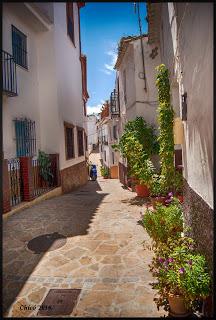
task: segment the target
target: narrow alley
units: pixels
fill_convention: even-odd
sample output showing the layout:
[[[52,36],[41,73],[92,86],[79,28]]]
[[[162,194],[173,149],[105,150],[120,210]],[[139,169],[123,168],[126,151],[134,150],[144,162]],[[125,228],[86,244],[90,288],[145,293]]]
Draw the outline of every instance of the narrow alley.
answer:
[[[31,310],[24,310],[20,306],[36,306],[41,305],[50,289],[61,288],[76,288],[81,289],[78,302],[70,316],[91,316],[95,317],[112,316],[134,316],[151,317],[161,315],[165,312],[158,312],[153,299],[154,292],[149,284],[152,278],[148,268],[152,256],[150,251],[142,245],[144,241],[147,248],[151,240],[143,228],[138,224],[141,208],[135,200],[135,194],[123,189],[118,180],[104,179],[100,176],[97,181],[89,181],[87,185],[74,192],[41,202],[41,203],[14,215],[5,220],[3,229],[4,261],[3,269],[4,277],[5,306],[9,307],[7,315],[14,317],[28,317],[37,315],[39,309]],[[54,242],[45,252],[35,253],[28,249],[27,245],[30,240],[39,236],[50,234],[55,232],[65,237],[61,247],[53,250]],[[92,153],[90,159],[95,162],[99,154]]]

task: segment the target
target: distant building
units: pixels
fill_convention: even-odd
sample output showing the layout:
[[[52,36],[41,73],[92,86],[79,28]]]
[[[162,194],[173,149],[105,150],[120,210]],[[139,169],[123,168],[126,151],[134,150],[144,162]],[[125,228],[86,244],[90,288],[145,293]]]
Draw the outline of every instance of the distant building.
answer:
[[[113,111],[112,106],[113,108],[112,99],[103,105],[103,109],[101,113],[101,118],[98,124],[99,146],[100,155],[101,161],[103,166],[106,166],[109,170],[110,174],[110,178],[119,178],[119,170],[118,166],[119,158],[119,152],[114,150],[111,146],[118,142],[119,135],[118,128],[119,119],[113,118]]]
[[[98,145],[98,123],[98,119],[96,115],[94,114],[87,116],[87,134],[88,148],[88,152],[91,153],[93,149],[95,149]]]

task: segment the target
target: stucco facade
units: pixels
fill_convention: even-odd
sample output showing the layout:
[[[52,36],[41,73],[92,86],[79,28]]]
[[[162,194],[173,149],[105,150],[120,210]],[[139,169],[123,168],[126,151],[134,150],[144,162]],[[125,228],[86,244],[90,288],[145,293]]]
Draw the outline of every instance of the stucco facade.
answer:
[[[184,211],[186,223],[192,228],[191,233],[196,240],[201,251],[207,256],[210,266],[212,266],[213,248],[213,7],[212,3],[160,3],[148,5],[149,28],[150,42],[160,44],[161,54],[161,62],[165,64],[168,68],[170,73],[170,77],[172,101],[176,116],[180,116],[182,120],[184,132],[183,133],[182,150],[184,185]],[[187,106],[186,117],[183,111],[183,95],[186,94],[186,104]]]
[[[144,80],[143,76],[144,72],[143,67],[142,52],[141,41],[140,37],[133,37],[123,38],[120,45],[122,48],[119,53],[115,68],[117,71],[118,84],[116,84],[116,90],[118,91],[120,108],[120,115],[118,127],[119,127],[119,137],[123,133],[124,127],[127,122],[134,119],[138,116],[142,117],[157,130],[158,127],[157,118],[158,95],[156,85],[155,87],[156,72],[156,68],[161,62],[159,45],[154,53],[155,45],[148,43],[148,36],[143,34],[142,39],[145,70],[146,82]],[[126,160],[120,156],[119,159],[122,168],[121,172],[126,172]],[[156,157],[155,164],[158,168],[158,160]],[[122,181],[126,179],[122,179]]]
[[[78,3],[73,3],[74,31],[74,44],[67,33],[67,16],[66,3],[36,3],[32,4],[28,3],[13,4],[3,3],[3,49],[12,55],[12,46],[11,25],[15,25],[15,27],[27,36],[27,48],[28,70],[16,65],[17,75],[18,95],[13,97],[3,96],[3,144],[4,158],[10,159],[16,157],[16,149],[15,132],[13,119],[18,118],[28,118],[35,122],[36,128],[36,136],[37,150],[40,149],[48,153],[59,153],[60,170],[85,162],[86,155],[85,151],[83,156],[78,157],[77,134],[76,126],[81,127],[86,131],[85,105],[83,95],[82,72],[80,57],[81,53],[80,42],[79,11],[80,9]],[[74,133],[74,138],[75,158],[66,161],[66,151],[64,122],[70,123],[75,126]],[[83,142],[85,146],[84,134],[83,136]]]
[[[90,153],[93,149],[93,145],[95,145],[95,147],[98,143],[98,133],[97,124],[98,120],[96,115],[92,114],[87,116],[87,128],[88,146],[88,150]]]

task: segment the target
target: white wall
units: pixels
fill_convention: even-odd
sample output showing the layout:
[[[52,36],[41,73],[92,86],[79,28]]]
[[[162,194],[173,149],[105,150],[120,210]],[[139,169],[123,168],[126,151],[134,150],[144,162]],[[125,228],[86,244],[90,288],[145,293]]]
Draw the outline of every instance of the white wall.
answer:
[[[71,160],[65,160],[65,146],[64,127],[63,122],[66,121],[78,126],[83,127],[84,125],[84,103],[82,97],[82,78],[80,58],[79,37],[78,12],[77,3],[73,3],[74,12],[75,40],[75,47],[67,34],[66,11],[66,3],[54,3],[54,20],[55,26],[54,35],[56,66],[58,94],[58,104],[60,127],[60,165],[61,169],[65,168],[85,160],[85,156],[78,157],[76,129],[75,132],[75,152],[76,158]]]
[[[141,42],[139,38],[133,42],[134,48],[135,73],[135,77],[136,99],[137,103],[136,104],[136,116],[142,116],[148,123],[158,127],[156,110],[158,105],[157,100],[158,102],[158,95],[157,88],[155,84],[156,78],[156,68],[161,62],[159,46],[158,47],[157,54],[153,60],[150,56],[152,50],[157,46],[153,44],[148,44],[148,40],[146,36],[145,38],[142,38],[144,53],[144,58],[146,79],[146,83],[147,91],[144,90],[144,80],[139,78],[139,73],[143,71],[142,54],[141,47]]]
[[[75,151],[76,158],[66,161],[65,156],[65,148],[64,121],[74,124],[75,126],[86,127],[84,113],[84,103],[82,97],[82,78],[80,58],[79,35],[78,10],[77,3],[73,3],[74,9],[75,41],[75,47],[67,34],[66,15],[66,3],[47,3],[46,9],[53,14],[54,22],[48,29],[40,28],[36,28],[37,24],[31,22],[29,18],[31,12],[23,5],[17,11],[17,5],[13,4],[4,4],[3,19],[3,49],[12,54],[12,45],[11,24],[15,25],[22,32],[27,35],[28,59],[29,71],[17,65],[18,96],[12,98],[4,97],[3,102],[3,135],[4,157],[7,158],[15,157],[16,153],[15,134],[12,120],[16,117],[27,117],[36,122],[37,147],[48,153],[60,153],[60,170],[85,160],[85,156],[78,157],[77,136],[76,127],[74,131]]]
[[[24,23],[20,16],[10,9],[12,7],[4,3],[3,8],[3,49],[12,55],[12,35],[11,26],[12,24],[27,36],[28,66],[28,70],[25,69],[17,65],[17,76],[18,96],[12,97],[3,96],[3,145],[4,157],[9,159],[16,156],[16,152],[15,131],[13,119],[17,117],[27,117],[34,121],[36,125],[37,148],[40,148],[40,122],[38,104],[39,97],[38,92],[38,74],[37,69],[38,63],[36,38],[37,40],[37,34],[32,30],[28,24]]]
[[[87,127],[88,143],[89,145],[96,144],[97,144],[98,140],[97,123],[97,117],[94,115],[90,115],[88,116],[87,117]]]
[[[182,78],[180,85],[180,90],[187,92],[188,118],[184,125],[185,133],[185,139],[183,161],[185,177],[192,188],[213,208],[213,7],[211,3],[190,3],[185,14],[185,19],[181,30],[180,43],[180,55]]]
[[[206,201],[209,206],[213,209],[213,8],[211,3],[179,3],[171,4],[164,3],[162,7],[162,19],[163,31],[160,36],[162,57],[162,62],[166,64],[169,69],[171,74],[175,74],[175,77],[171,77],[171,87],[174,107],[177,115],[181,114],[181,94],[187,91],[187,121],[184,121],[184,133],[183,156],[184,176],[191,188]],[[178,17],[175,21],[174,13]]]

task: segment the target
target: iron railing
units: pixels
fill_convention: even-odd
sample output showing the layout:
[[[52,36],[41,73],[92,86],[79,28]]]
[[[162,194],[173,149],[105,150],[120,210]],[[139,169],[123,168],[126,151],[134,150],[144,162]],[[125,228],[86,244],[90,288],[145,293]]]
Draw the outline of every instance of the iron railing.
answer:
[[[114,116],[119,116],[120,114],[118,99],[118,94],[116,90],[114,89],[110,96],[110,109],[111,117]]]
[[[20,172],[20,160],[16,158],[14,159],[12,159],[8,160],[9,181],[10,185],[10,203],[12,207],[18,204],[22,201],[23,190],[22,186],[22,182]]]
[[[3,92],[9,96],[16,96],[18,95],[17,90],[17,85],[16,68],[16,64],[13,56],[7,52],[3,50],[2,51],[2,80]]]

